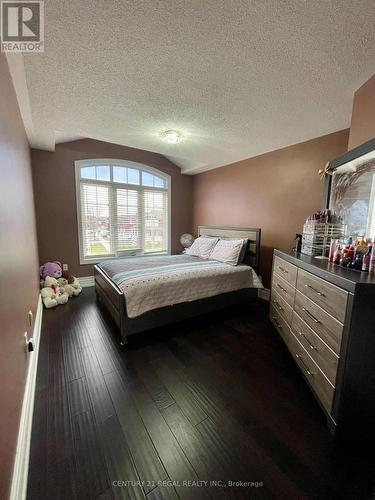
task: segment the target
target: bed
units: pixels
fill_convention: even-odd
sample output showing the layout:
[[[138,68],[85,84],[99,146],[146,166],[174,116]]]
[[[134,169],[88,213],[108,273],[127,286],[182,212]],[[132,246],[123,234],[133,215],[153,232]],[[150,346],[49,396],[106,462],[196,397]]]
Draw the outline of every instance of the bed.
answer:
[[[98,301],[112,317],[119,329],[120,343],[125,346],[130,335],[231,306],[246,303],[257,295],[257,289],[262,286],[256,272],[259,266],[260,235],[261,230],[257,228],[232,228],[209,226],[198,226],[198,236],[211,237],[249,239],[242,265],[233,266],[209,259],[207,260],[185,255],[135,257],[105,261],[94,266],[96,296]]]

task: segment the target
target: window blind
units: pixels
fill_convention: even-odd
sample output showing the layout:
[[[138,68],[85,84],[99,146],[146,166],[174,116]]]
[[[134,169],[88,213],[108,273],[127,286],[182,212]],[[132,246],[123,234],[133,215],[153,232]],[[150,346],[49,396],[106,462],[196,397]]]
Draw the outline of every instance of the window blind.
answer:
[[[157,175],[152,171],[118,164],[100,165],[94,163],[89,165],[85,162],[76,162],[77,191],[80,251],[81,262],[99,261],[106,258],[122,256],[130,254],[145,254],[167,252],[169,247],[169,198],[170,182],[169,178],[161,173]]]

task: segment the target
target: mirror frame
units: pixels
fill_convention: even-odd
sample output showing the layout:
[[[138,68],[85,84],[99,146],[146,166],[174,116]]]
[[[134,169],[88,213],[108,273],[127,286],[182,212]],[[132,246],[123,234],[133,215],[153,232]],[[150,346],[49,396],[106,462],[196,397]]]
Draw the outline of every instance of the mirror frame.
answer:
[[[375,157],[375,138],[372,139],[340,156],[330,162],[330,170],[333,171],[337,169],[337,168],[355,160],[358,160],[360,163],[361,158],[366,155],[373,152]],[[326,175],[324,183],[323,195],[322,210],[328,209],[330,200],[332,181],[332,175]]]

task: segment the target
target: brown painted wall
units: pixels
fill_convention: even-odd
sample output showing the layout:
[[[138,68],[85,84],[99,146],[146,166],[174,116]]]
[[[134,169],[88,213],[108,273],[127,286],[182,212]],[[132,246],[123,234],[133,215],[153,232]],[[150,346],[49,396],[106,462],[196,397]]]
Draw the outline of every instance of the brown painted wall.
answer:
[[[180,169],[160,154],[89,139],[85,139],[58,145],[55,152],[32,150],[32,161],[40,261],[60,260],[69,264],[69,271],[78,276],[86,276],[93,275],[92,265],[79,265],[78,231],[77,225],[74,160],[105,158],[123,159],[142,163],[163,171],[172,176],[172,251],[180,250],[179,238],[183,232],[190,232],[192,225],[192,178],[181,174]]]
[[[353,107],[351,124],[348,147],[349,150],[375,137],[375,74],[370,79],[355,92],[353,102]]]
[[[301,231],[306,216],[321,208],[323,183],[319,179],[317,172],[327,161],[345,152],[347,148],[348,129],[299,144],[285,148],[196,175],[194,179],[194,216],[193,220],[195,232],[198,225],[220,225],[229,226],[260,227],[262,231],[260,273],[263,277],[265,286],[269,285],[273,248],[291,249],[294,243],[295,234]]]
[[[30,331],[27,314],[31,308],[35,316],[39,286],[37,246],[29,148],[4,53],[0,53],[0,213],[0,313],[1,327],[0,371],[1,391],[0,414],[0,498],[7,498],[12,474],[28,361],[23,336],[24,331]]]

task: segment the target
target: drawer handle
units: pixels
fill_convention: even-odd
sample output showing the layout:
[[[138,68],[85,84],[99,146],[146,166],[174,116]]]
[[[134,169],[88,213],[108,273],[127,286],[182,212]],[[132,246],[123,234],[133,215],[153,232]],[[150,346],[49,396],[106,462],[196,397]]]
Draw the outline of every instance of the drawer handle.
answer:
[[[305,334],[301,332],[298,332],[298,334],[306,340],[309,346],[312,350],[318,351],[318,348],[316,347],[312,344],[311,344],[309,340]]]
[[[286,293],[287,293],[287,290],[284,288],[278,283],[276,285],[283,291]]]
[[[282,325],[280,325],[277,321],[278,318],[276,316],[272,316],[272,319],[276,321],[276,326],[281,329],[282,329]]]
[[[280,266],[279,265],[279,270],[286,274],[288,274],[288,271],[284,268]]]
[[[303,360],[303,356],[299,354],[295,353],[296,356],[300,361],[303,367],[303,368],[309,376],[314,376],[314,372],[311,372],[306,366]]]
[[[302,309],[314,322],[318,324],[321,323],[321,322],[312,315],[312,313],[305,308],[303,307]]]
[[[320,292],[310,285],[309,284],[305,284],[305,287],[310,289],[318,295],[318,296],[325,297],[325,295],[321,292]]]
[[[281,311],[284,311],[284,307],[281,306],[279,302],[275,299],[274,302],[275,303],[277,308]]]

